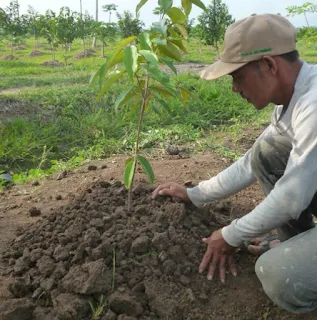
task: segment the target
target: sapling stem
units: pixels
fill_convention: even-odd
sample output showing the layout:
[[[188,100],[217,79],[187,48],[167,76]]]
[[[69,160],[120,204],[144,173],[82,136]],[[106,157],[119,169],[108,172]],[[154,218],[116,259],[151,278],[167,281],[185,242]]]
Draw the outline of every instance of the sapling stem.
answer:
[[[141,85],[140,87],[142,94],[142,102],[138,123],[138,129],[137,134],[136,145],[134,155],[134,160],[135,164],[132,177],[132,182],[128,192],[128,210],[130,213],[132,206],[132,188],[136,169],[137,165],[137,157],[139,153],[139,144],[141,129],[144,114],[146,106],[148,89],[149,81],[149,75],[147,75],[145,80],[145,84],[144,91],[142,91]]]

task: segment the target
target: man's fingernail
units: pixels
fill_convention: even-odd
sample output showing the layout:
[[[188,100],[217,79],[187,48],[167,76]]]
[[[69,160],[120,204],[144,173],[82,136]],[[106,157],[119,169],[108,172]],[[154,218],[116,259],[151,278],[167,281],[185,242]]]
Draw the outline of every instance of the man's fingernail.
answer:
[[[203,271],[203,269],[201,268],[199,268],[199,273],[202,273]]]
[[[221,279],[221,281],[224,285],[225,282],[225,279]]]
[[[203,238],[202,241],[206,241],[207,239],[208,238]]]
[[[212,280],[214,278],[210,275],[208,275],[207,278],[208,280]]]
[[[237,272],[233,272],[233,276],[236,277],[237,277]]]

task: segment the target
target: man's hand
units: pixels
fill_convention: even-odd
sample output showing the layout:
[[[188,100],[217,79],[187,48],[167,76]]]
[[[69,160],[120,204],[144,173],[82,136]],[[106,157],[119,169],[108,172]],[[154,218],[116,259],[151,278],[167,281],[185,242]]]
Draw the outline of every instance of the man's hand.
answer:
[[[175,197],[180,199],[185,202],[191,202],[187,194],[186,187],[182,186],[179,184],[173,182],[169,182],[169,183],[162,184],[157,187],[152,193],[152,198],[155,199],[160,195],[164,195],[169,196],[174,198]]]
[[[208,280],[213,280],[214,276],[217,265],[219,268],[219,273],[221,282],[223,283],[225,282],[226,268],[227,263],[231,272],[235,276],[237,276],[237,271],[234,260],[234,255],[236,248],[229,245],[224,239],[221,232],[221,228],[213,233],[209,238],[202,239],[204,243],[208,245],[207,250],[199,267],[199,272],[202,273],[208,266],[208,274],[207,276]]]

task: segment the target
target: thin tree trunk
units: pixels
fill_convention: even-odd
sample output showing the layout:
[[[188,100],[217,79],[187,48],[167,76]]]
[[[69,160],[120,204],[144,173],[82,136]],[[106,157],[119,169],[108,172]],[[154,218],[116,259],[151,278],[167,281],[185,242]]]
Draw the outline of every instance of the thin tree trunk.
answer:
[[[306,12],[304,12],[304,14],[306,21],[308,27],[310,27],[309,23],[308,22],[307,15],[306,17]]]
[[[97,38],[95,37],[93,38],[92,49],[95,49],[97,46]],[[95,20],[98,21],[98,0],[96,0],[96,16]]]

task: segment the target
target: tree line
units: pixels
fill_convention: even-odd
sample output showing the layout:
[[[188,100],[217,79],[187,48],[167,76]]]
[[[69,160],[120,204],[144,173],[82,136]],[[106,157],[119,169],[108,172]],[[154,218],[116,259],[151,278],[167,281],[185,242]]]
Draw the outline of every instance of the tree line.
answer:
[[[104,46],[118,37],[126,38],[132,36],[137,36],[145,29],[145,25],[139,18],[129,11],[125,11],[121,14],[117,12],[117,5],[113,4],[109,4],[102,6],[103,11],[109,13],[109,18],[107,22],[97,20],[97,14],[95,20],[87,11],[83,13],[81,8],[80,12],[73,11],[67,6],[61,8],[58,13],[48,9],[45,14],[41,14],[32,7],[28,6],[27,14],[20,14],[19,5],[18,0],[12,0],[7,8],[0,8],[0,41],[5,39],[9,42],[11,49],[11,56],[14,45],[26,36],[30,36],[34,38],[34,49],[36,49],[40,38],[45,38],[49,44],[52,52],[52,59],[55,60],[55,49],[60,46],[66,51],[71,49],[72,44],[75,39],[81,39],[84,51],[91,47],[95,48],[96,42],[92,39],[99,39],[102,44],[102,53],[104,57]],[[225,30],[234,20],[228,9],[227,5],[220,0],[212,0],[204,12],[196,19],[190,19],[187,16],[186,27],[186,32],[190,37],[194,37],[198,39],[200,44],[210,45],[214,47],[218,54],[220,45],[223,41]],[[298,33],[298,37],[312,42],[316,42],[317,36],[316,28],[309,25],[306,13],[317,12],[317,5],[310,2],[306,2],[301,6],[286,7],[287,13],[291,16],[304,14],[308,26],[301,28]],[[160,17],[163,13],[161,7],[157,7],[152,12]],[[117,24],[111,21],[113,11],[117,13]]]

